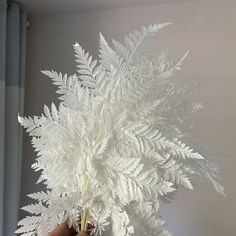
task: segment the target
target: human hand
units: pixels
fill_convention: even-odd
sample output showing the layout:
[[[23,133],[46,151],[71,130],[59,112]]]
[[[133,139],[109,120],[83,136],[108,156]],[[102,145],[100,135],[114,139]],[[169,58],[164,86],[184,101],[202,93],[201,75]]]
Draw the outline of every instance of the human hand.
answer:
[[[61,224],[54,229],[54,230],[50,232],[48,236],[88,236],[85,232],[81,232],[81,230],[78,234],[73,228],[69,228],[66,222],[62,224]]]

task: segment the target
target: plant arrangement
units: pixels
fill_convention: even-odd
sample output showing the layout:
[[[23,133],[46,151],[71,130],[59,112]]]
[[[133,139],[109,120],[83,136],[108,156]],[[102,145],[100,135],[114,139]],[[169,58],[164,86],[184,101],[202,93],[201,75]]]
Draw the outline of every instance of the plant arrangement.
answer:
[[[44,111],[42,115],[25,118],[19,116],[19,121],[32,138],[32,144],[37,154],[37,158],[32,166],[33,170],[41,173],[38,181],[44,184],[47,190],[27,195],[36,202],[21,209],[31,214],[18,222],[19,229],[15,232],[23,236],[46,236],[58,225],[66,221],[69,227],[73,227],[77,231],[88,232],[88,225],[92,226],[92,234],[101,233],[110,223],[113,236],[152,236],[168,236],[172,234],[165,228],[165,221],[159,216],[159,204],[162,199],[168,199],[171,193],[182,187],[193,190],[192,180],[197,176],[213,184],[218,192],[223,193],[224,189],[221,185],[217,167],[209,158],[204,157],[187,144],[188,136],[181,128],[185,119],[202,108],[201,104],[192,102],[187,96],[196,90],[191,83],[178,83],[172,76],[175,71],[181,69],[182,62],[189,52],[176,59],[170,61],[167,49],[157,55],[150,51],[149,40],[170,23],[151,25],[129,34],[122,43],[112,40],[112,48],[100,33],[99,61],[95,60],[77,43],[73,46],[77,64],[77,73],[73,75],[63,75],[52,70],[41,72],[49,77],[58,88],[60,102],[58,106],[52,103],[51,107],[44,105]]]

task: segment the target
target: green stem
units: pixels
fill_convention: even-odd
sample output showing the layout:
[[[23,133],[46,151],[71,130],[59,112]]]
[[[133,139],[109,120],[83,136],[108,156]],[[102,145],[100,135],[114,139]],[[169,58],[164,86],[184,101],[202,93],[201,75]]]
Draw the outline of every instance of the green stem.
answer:
[[[89,215],[89,211],[88,208],[85,208],[82,213],[81,220],[81,231],[83,232],[87,232],[88,220]],[[89,184],[88,179],[87,172],[86,174],[84,170],[84,184],[83,188],[85,193],[88,191]]]
[[[81,225],[81,231],[83,232],[87,232],[88,220],[89,215],[89,211],[86,207],[86,210],[85,208],[82,214]]]

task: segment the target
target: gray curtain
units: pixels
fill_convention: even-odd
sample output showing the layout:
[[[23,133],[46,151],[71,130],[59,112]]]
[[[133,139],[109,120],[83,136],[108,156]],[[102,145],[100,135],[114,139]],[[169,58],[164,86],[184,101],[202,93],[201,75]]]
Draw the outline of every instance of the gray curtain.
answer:
[[[17,120],[18,113],[23,114],[24,94],[25,63],[26,43],[26,31],[27,23],[25,10],[15,3],[9,3],[5,0],[0,0],[0,236],[13,236],[16,228],[19,207],[20,185],[21,156],[22,152],[22,130],[19,126]]]

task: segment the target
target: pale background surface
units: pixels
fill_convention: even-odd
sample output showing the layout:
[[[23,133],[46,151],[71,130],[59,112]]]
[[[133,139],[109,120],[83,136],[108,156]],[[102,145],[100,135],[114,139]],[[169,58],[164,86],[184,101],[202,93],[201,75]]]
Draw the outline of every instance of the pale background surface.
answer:
[[[97,55],[98,41],[98,33],[101,32],[110,41],[111,37],[120,41],[126,33],[141,26],[156,22],[174,22],[172,26],[163,30],[156,39],[156,43],[162,48],[174,42],[172,50],[174,55],[178,55],[189,49],[192,51],[184,63],[184,74],[194,73],[200,82],[201,88],[195,97],[206,105],[206,109],[195,116],[192,121],[195,125],[192,135],[199,138],[214,154],[214,158],[221,166],[223,182],[226,190],[227,197],[225,198],[216,194],[212,187],[199,182],[194,191],[183,191],[178,193],[175,201],[168,205],[162,205],[162,214],[167,221],[175,236],[236,236],[236,179],[235,175],[236,163],[235,151],[236,131],[236,97],[235,93],[236,85],[236,1],[225,0],[219,1],[157,1],[139,2],[139,6],[134,4],[134,0],[127,3],[117,4],[107,6],[104,1],[88,1],[90,5],[78,5],[78,2],[69,1],[64,13],[59,1],[53,0],[50,8],[44,7],[36,9],[37,1],[32,1],[29,5],[31,12],[28,40],[27,75],[26,85],[25,115],[40,115],[44,104],[49,104],[56,101],[55,88],[46,77],[40,73],[40,69],[54,69],[63,73],[74,73],[76,69],[73,54],[72,45],[77,41],[93,55]],[[23,205],[28,203],[27,194],[39,188],[35,185],[36,177],[30,168],[35,156],[30,145],[30,139],[25,135],[24,144],[24,154],[22,176],[22,186],[21,201]],[[60,8],[52,8],[56,1]],[[22,0],[21,2],[27,6],[27,0]]]

